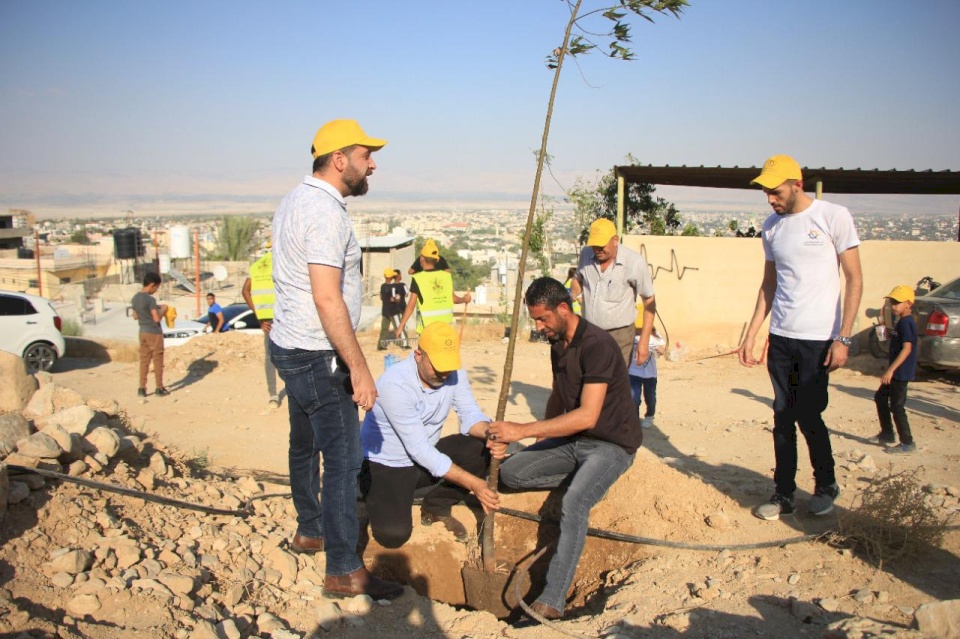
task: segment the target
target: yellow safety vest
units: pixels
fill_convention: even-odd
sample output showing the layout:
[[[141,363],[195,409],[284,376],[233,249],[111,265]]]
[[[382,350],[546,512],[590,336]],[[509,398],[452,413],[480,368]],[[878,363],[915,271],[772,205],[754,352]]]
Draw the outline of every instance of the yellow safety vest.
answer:
[[[252,264],[250,268],[251,290],[251,295],[256,315],[259,320],[272,320],[274,316],[275,292],[272,276],[272,253],[268,251],[265,255]]]
[[[412,275],[412,280],[417,283],[418,290],[417,303],[419,313],[417,327],[418,334],[427,326],[436,322],[444,322],[453,324],[454,310],[453,296],[454,291],[451,273],[440,270],[427,271],[425,270]]]

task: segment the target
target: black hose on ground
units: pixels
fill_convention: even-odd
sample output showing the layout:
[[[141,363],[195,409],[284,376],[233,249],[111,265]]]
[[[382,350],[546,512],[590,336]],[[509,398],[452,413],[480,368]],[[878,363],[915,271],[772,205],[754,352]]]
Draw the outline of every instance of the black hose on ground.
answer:
[[[258,500],[276,497],[289,497],[290,493],[275,493],[258,495],[250,498],[238,509],[222,509],[157,495],[139,490],[72,476],[53,471],[8,464],[8,470],[19,474],[30,473],[64,481],[107,492],[111,492],[161,504],[202,512],[207,514],[239,517],[244,518],[253,514],[252,503]],[[628,543],[699,551],[748,550],[775,547],[814,540],[828,533],[805,535],[786,539],[748,544],[728,545],[693,544],[643,537],[599,529],[590,527],[587,532],[588,536]],[[498,513],[532,522],[559,525],[558,521],[545,518],[535,514],[508,508],[499,508]],[[414,504],[420,503],[421,499],[415,499]]]

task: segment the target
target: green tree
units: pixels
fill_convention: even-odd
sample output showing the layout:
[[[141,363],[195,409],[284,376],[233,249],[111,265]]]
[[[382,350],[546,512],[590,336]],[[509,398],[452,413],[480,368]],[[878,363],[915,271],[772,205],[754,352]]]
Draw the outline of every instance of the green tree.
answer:
[[[536,214],[531,230],[531,235],[529,241],[529,249],[537,261],[540,272],[544,275],[549,275],[552,268],[552,258],[547,227],[554,214],[554,210],[545,206],[541,199],[541,208]],[[522,244],[523,234],[518,232],[518,239]]]
[[[648,183],[631,183],[626,186],[624,197],[624,232],[654,235],[675,235],[682,225],[682,218],[675,205],[661,197],[655,197],[655,186]],[[616,221],[618,194],[618,185],[614,170],[612,169],[591,184],[579,177],[574,186],[567,194],[569,200],[575,206],[575,217],[581,244],[586,240],[589,224],[594,220],[601,217]],[[636,159],[628,153],[627,160],[630,165],[637,165]]]
[[[260,224],[258,220],[250,216],[223,215],[217,234],[216,247],[208,257],[213,260],[244,261],[248,260],[252,253],[256,243],[257,234]]]
[[[77,230],[71,235],[70,242],[83,245],[87,245],[92,244],[85,230]]]
[[[696,224],[692,223],[687,223],[684,227],[681,233],[682,236],[700,236],[701,234],[699,229]]]

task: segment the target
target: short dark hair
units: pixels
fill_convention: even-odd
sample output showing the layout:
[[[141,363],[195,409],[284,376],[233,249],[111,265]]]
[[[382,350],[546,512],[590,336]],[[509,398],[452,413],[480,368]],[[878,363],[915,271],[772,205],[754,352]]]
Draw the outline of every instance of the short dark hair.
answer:
[[[145,287],[156,284],[157,285],[161,284],[162,280],[161,276],[157,273],[152,271],[145,274],[143,280],[143,286]]]
[[[556,309],[560,304],[565,303],[568,308],[572,308],[572,300],[570,294],[560,281],[549,277],[540,277],[532,282],[525,293],[524,300],[527,306],[543,305],[550,310]]]
[[[329,163],[335,150],[323,155],[319,156],[314,159],[312,170],[315,173],[323,171]],[[338,150],[347,155],[349,155],[357,145],[351,145]],[[314,153],[315,148],[311,145],[311,154]]]
[[[206,297],[211,297],[215,298],[215,294],[212,292],[208,292],[206,295]]]

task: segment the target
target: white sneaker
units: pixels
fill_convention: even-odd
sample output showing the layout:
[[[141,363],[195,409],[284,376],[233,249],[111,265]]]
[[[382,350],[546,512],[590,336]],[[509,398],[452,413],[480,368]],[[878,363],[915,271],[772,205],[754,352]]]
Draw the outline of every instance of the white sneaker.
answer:
[[[642,418],[641,423],[641,428],[650,428],[654,426],[654,417],[646,417]]]
[[[272,408],[278,408],[280,404],[278,396],[273,396],[268,400],[268,405]]]

